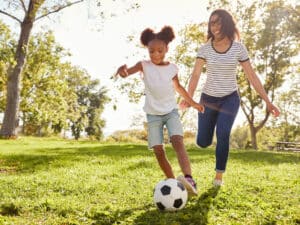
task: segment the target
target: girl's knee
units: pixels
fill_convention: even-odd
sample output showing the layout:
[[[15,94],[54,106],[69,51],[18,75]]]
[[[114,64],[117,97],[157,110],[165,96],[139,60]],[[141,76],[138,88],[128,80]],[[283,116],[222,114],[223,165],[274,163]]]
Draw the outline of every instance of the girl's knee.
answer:
[[[179,144],[183,143],[183,137],[180,135],[174,135],[170,137],[170,140],[172,144],[176,144],[179,143]]]
[[[164,155],[165,153],[163,146],[164,145],[155,145],[154,147],[153,145],[153,150],[156,156],[157,155]]]

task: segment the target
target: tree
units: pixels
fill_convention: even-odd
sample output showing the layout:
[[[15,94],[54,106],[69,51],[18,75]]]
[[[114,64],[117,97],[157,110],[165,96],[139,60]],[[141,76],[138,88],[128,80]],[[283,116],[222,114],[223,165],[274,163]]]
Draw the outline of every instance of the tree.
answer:
[[[106,95],[107,91],[104,87],[98,89],[97,87],[99,83],[97,80],[91,80],[89,76],[80,76],[79,79],[84,82],[79,86],[77,82],[74,82],[76,79],[72,81],[73,85],[71,83],[69,84],[77,88],[76,89],[77,101],[80,112],[78,116],[70,120],[72,133],[76,140],[80,139],[79,138],[84,130],[87,134],[87,135],[91,137],[95,137],[96,139],[100,140],[103,134],[102,129],[105,125],[105,121],[100,117],[104,109],[104,105],[110,100]]]
[[[47,32],[43,33],[39,33],[33,36],[28,45],[27,62],[24,66],[22,74],[22,85],[19,116],[22,121],[23,134],[25,134],[42,136],[51,131],[51,125],[62,124],[65,128],[67,124],[66,120],[71,113],[69,109],[76,101],[76,94],[69,89],[66,77],[72,70],[72,66],[70,66],[66,63],[62,63],[63,59],[70,54],[64,48],[56,43],[52,32]]]
[[[271,101],[276,101],[276,95],[279,96],[279,89],[287,78],[291,76],[291,69],[296,66],[292,62],[293,57],[299,55],[299,45],[298,30],[291,28],[296,26],[291,26],[298,11],[296,9],[293,11],[291,6],[287,5],[282,1],[262,3],[254,1],[251,6],[243,10],[240,7],[237,12],[242,22],[242,33],[243,41],[249,50],[251,59],[255,65],[255,69],[259,76],[263,78],[264,83],[264,87]],[[241,107],[247,119],[250,130],[252,148],[257,149],[257,140],[256,136],[258,131],[266,124],[270,114],[266,109],[263,115],[260,113],[264,106],[261,99],[252,88],[242,72],[240,72],[238,78],[240,88],[241,100]],[[260,11],[261,15],[255,15]]]
[[[20,34],[14,58],[16,63],[10,65],[8,70],[7,91],[6,104],[4,117],[2,126],[0,132],[0,136],[7,138],[13,137],[17,136],[16,130],[18,118],[19,104],[20,96],[21,74],[26,58],[27,51],[30,34],[34,24],[37,20],[41,19],[51,14],[56,13],[66,8],[78,3],[82,2],[82,0],[71,2],[65,0],[61,1],[51,1],[47,4],[45,4],[45,0],[31,0],[27,1],[23,0],[5,1],[1,3],[3,8],[0,9],[0,13],[10,17],[19,23],[20,27]],[[24,11],[24,15],[23,19],[17,18],[20,11]],[[10,12],[11,9],[14,12]]]

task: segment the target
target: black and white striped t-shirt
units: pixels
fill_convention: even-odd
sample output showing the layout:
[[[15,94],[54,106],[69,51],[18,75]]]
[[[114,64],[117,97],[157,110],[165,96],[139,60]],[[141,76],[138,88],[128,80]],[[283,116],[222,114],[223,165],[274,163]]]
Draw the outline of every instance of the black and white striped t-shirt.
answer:
[[[222,97],[230,94],[238,89],[236,75],[238,62],[243,62],[249,60],[248,53],[246,47],[241,43],[236,41],[232,41],[231,45],[226,52],[217,52],[214,48],[211,41],[209,41],[202,46],[201,46],[197,54],[197,58],[203,58],[206,62],[207,74],[207,78],[203,88],[203,93],[211,96],[218,97]]]

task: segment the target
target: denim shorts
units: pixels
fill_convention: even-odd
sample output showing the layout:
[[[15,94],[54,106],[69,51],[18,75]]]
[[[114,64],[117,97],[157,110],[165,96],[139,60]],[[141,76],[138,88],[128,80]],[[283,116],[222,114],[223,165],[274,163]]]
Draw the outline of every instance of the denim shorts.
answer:
[[[167,127],[169,139],[174,135],[178,135],[183,136],[183,130],[178,111],[178,109],[173,109],[170,113],[163,115],[155,115],[147,114],[148,136],[148,145],[149,149],[153,148],[153,146],[160,145],[162,145],[164,141],[164,137],[163,133],[164,127],[165,125]]]

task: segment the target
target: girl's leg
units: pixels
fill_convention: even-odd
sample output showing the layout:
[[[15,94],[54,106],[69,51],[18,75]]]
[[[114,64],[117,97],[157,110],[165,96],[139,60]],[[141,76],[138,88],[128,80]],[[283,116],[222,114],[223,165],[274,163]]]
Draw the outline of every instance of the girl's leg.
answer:
[[[222,176],[225,171],[227,163],[229,151],[229,144],[231,129],[237,114],[239,108],[240,100],[238,95],[236,92],[225,98],[221,106],[217,121],[216,130],[217,141],[216,152],[216,179],[218,180],[222,180]]]
[[[164,173],[167,178],[175,178],[174,173],[173,173],[171,165],[168,159],[167,158],[163,145],[157,145],[153,146],[153,149],[158,162],[160,167]]]
[[[170,138],[173,147],[177,155],[177,158],[182,171],[184,175],[188,175],[191,176],[191,168],[189,158],[186,151],[185,147],[183,143],[183,137],[179,135],[174,135]]]
[[[191,195],[197,195],[197,186],[195,181],[193,180],[190,163],[186,150],[183,143],[183,137],[180,135],[174,135],[170,137],[172,145],[176,152],[178,161],[184,176],[178,176],[177,178],[186,188],[190,196]]]
[[[191,175],[191,168],[189,159],[185,148],[183,142],[183,131],[182,126],[177,109],[175,109],[165,117],[166,121],[166,125],[168,130],[169,137],[175,151],[176,152],[178,161],[184,176],[181,175],[177,177],[178,180],[183,183],[183,184],[186,188],[190,196],[191,195],[197,195],[196,183],[193,179]]]

